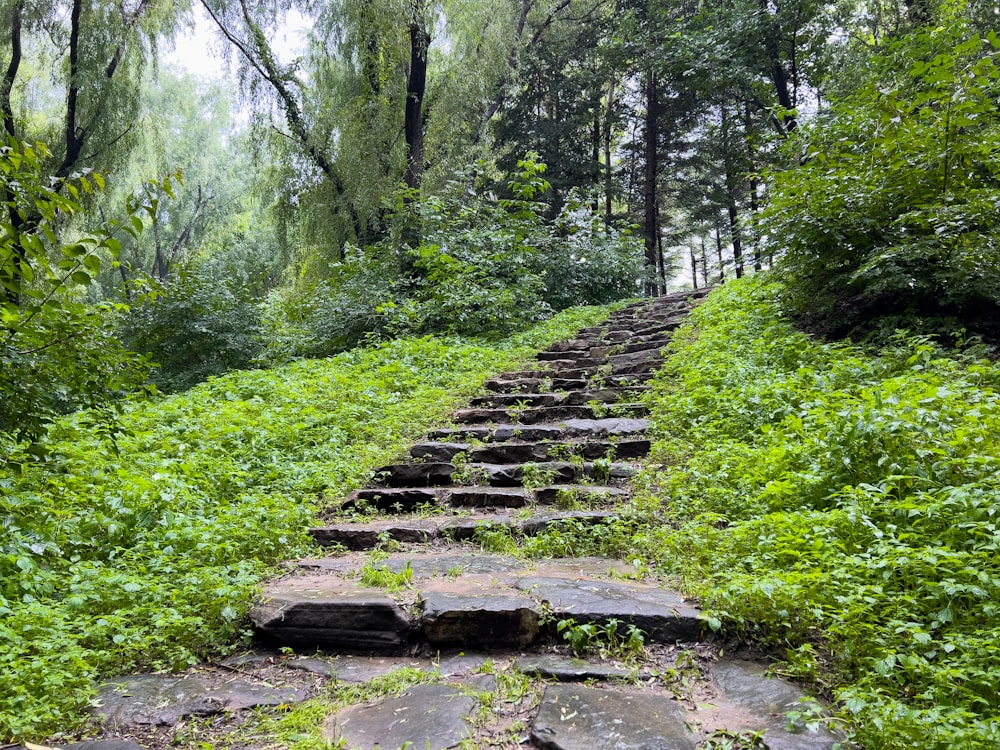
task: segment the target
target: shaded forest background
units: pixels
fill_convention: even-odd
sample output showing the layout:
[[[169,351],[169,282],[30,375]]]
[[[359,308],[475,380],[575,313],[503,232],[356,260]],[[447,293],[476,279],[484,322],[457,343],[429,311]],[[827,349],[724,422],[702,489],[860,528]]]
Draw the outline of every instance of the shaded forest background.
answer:
[[[161,389],[178,390],[225,370],[326,355],[381,338],[439,332],[495,338],[520,329],[569,306],[661,293],[678,280],[701,286],[779,263],[788,282],[787,309],[815,328],[835,335],[916,325],[946,335],[990,331],[997,301],[998,148],[996,7],[993,3],[922,0],[667,2],[659,0],[450,0],[302,1],[137,0],[110,2],[4,0],[0,5],[0,110],[8,144],[3,151],[3,212],[0,430],[15,440],[37,435],[52,416],[82,406],[106,406],[151,378]],[[162,51],[191,24],[195,8],[207,13],[239,85],[191,77],[161,64]],[[292,59],[273,42],[290,11],[302,14],[312,26],[300,55]]]

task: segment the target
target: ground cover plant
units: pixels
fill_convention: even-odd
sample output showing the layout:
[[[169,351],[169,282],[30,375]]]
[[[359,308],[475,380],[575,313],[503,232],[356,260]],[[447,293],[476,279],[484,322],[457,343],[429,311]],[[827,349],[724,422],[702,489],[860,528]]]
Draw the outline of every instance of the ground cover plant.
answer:
[[[658,375],[652,397],[655,441],[638,501],[663,522],[638,534],[661,569],[680,576],[689,592],[701,597],[713,628],[785,654],[784,672],[817,684],[835,698],[865,748],[994,748],[1000,744],[1000,671],[997,658],[1000,639],[1000,564],[997,513],[1000,508],[1000,366],[966,352],[944,351],[926,339],[901,333],[877,352],[842,343],[821,343],[792,328],[778,306],[783,287],[767,275],[727,285],[709,298],[677,333],[666,365]]]
[[[40,444],[44,461],[10,448],[0,466],[0,693],[0,738],[36,738],[52,731],[71,729],[82,718],[96,678],[125,671],[182,668],[204,657],[237,648],[245,635],[245,615],[261,579],[276,563],[309,551],[305,530],[317,511],[363,481],[374,467],[388,462],[431,425],[439,422],[491,374],[508,369],[538,349],[606,316],[608,308],[577,308],[504,341],[484,343],[453,338],[400,339],[316,361],[302,361],[273,369],[232,373],[175,396],[126,406],[118,437],[94,431],[85,412],[57,421]]]

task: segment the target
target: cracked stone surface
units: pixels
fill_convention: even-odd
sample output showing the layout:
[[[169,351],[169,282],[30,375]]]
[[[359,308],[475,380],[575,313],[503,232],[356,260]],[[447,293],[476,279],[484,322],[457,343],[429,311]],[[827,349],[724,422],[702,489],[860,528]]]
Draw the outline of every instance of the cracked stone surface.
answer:
[[[393,750],[407,746],[430,750],[449,750],[473,735],[473,728],[469,718],[476,704],[475,699],[466,695],[459,689],[443,685],[419,685],[407,689],[401,696],[384,700],[371,705],[352,706],[337,712],[328,719],[324,727],[324,735],[334,742],[343,742],[347,748]]]
[[[601,748],[620,750],[696,750],[695,738],[685,722],[685,711],[676,701],[661,695],[584,687],[576,685],[555,685],[547,688],[531,730],[531,739],[540,747],[550,750],[594,750]]]

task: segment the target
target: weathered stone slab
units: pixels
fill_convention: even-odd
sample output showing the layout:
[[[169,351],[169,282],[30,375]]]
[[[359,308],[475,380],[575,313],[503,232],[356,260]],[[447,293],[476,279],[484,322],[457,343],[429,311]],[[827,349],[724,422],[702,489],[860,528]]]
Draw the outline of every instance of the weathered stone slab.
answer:
[[[581,681],[590,679],[603,680],[616,678],[621,679],[632,677],[633,671],[626,668],[605,662],[590,661],[582,659],[552,654],[520,655],[516,661],[517,668],[523,673],[565,681]]]
[[[571,482],[577,479],[582,473],[582,467],[568,462],[534,462],[527,464],[494,464],[468,463],[465,468],[475,476],[495,487],[514,487],[519,486],[523,483],[525,475],[539,477],[544,476],[546,482]]]
[[[353,750],[378,748],[386,750],[408,747],[430,750],[444,750],[455,747],[474,734],[469,718],[477,702],[456,688],[443,685],[418,685],[409,688],[399,697],[384,699],[372,705],[353,706],[339,711],[328,719],[324,727],[324,734],[329,739]]]
[[[557,439],[565,433],[559,426],[545,425],[534,425],[512,424],[497,427],[490,436],[490,442],[503,442],[515,440],[522,441],[532,441]]]
[[[403,488],[436,486],[450,483],[452,475],[457,471],[456,466],[449,462],[422,462],[418,463],[407,463],[384,466],[376,470],[373,474],[373,483],[385,487]]]
[[[428,542],[440,536],[440,527],[446,522],[442,518],[419,518],[404,520],[392,519],[368,522],[333,524],[322,527],[311,528],[309,532],[316,542],[324,546],[339,544],[350,550],[362,550],[375,548],[385,538],[408,543]]]
[[[548,458],[551,448],[551,444],[502,442],[490,444],[484,446],[471,449],[468,453],[469,460],[476,463],[495,464],[518,463],[544,461]]]
[[[567,394],[564,403],[568,405],[584,405],[593,402],[597,402],[611,404],[618,402],[627,396],[636,394],[643,389],[639,387],[623,388],[610,387],[596,389],[573,391]]]
[[[617,513],[598,511],[563,511],[565,512],[547,513],[533,516],[520,523],[520,530],[527,535],[536,535],[570,521],[587,524],[604,523],[614,520],[618,517]]]
[[[420,443],[411,447],[410,454],[413,458],[434,462],[451,462],[456,455],[467,452],[470,447],[468,443],[460,442],[451,442],[431,441],[433,442]]]
[[[457,579],[449,581],[431,581],[421,586],[419,598],[422,608],[420,623],[425,637],[432,646],[457,646],[489,649],[502,648],[524,648],[534,641],[540,633],[540,615],[537,604],[529,597],[509,587],[491,582]]]
[[[432,488],[371,488],[357,490],[349,494],[343,507],[350,508],[364,505],[385,512],[413,512],[419,505],[436,504],[439,496],[440,490]]]
[[[230,680],[223,684],[216,684],[205,678],[194,676],[180,677],[165,675],[132,675],[111,680],[100,688],[97,706],[93,711],[98,720],[111,726],[174,725],[186,716],[204,716],[260,706],[274,706],[302,701],[306,698],[305,692],[295,688],[278,688],[245,680]]]
[[[801,700],[807,697],[801,689],[780,679],[766,677],[764,667],[745,661],[720,661],[711,666],[711,675],[719,691],[719,698],[713,705],[715,712],[709,712],[705,719],[709,726],[737,732],[764,732],[764,740],[770,750],[831,750],[837,742],[844,740],[824,728],[818,728],[812,731],[801,722],[796,723],[794,733],[787,730],[786,712],[795,709]]]
[[[329,664],[333,675],[338,681],[350,683],[362,683],[391,673],[401,669],[414,669],[422,671],[430,671],[434,669],[434,663],[429,659],[406,657],[378,656],[362,656],[340,655],[330,659]]]
[[[661,695],[607,690],[571,685],[555,685],[547,687],[531,731],[531,739],[540,747],[552,750],[594,750],[598,748],[613,748],[617,750],[696,750],[695,738],[685,723],[684,710],[677,702]]]
[[[565,346],[554,349],[551,348],[547,351],[541,351],[536,355],[536,359],[540,361],[557,361],[567,359],[576,359],[590,356],[590,348],[587,342],[580,342],[579,348],[566,348]]]
[[[375,589],[365,588],[334,575],[314,575],[272,583],[265,588],[261,600],[250,612],[251,620],[261,633],[291,644],[321,645],[349,650],[385,651],[401,648],[410,628],[409,620],[400,606],[387,595]]]
[[[489,427],[482,427],[467,426],[463,427],[451,427],[434,430],[429,433],[429,437],[433,440],[456,441],[484,440],[488,438],[492,431]]]
[[[633,435],[645,432],[649,427],[649,420],[640,418],[603,418],[599,419],[568,419],[561,422],[568,436],[596,436]]]
[[[603,458],[610,454],[614,459],[623,459],[640,458],[648,455],[651,445],[649,439],[639,438],[625,438],[616,442],[606,441],[593,441],[582,443],[577,446],[578,454],[589,460]]]
[[[541,505],[554,505],[562,501],[575,499],[595,503],[609,503],[623,500],[628,497],[628,491],[624,490],[619,487],[607,487],[603,485],[589,484],[554,484],[547,487],[540,487],[535,490],[535,500]]]
[[[470,403],[472,407],[508,408],[516,406],[553,406],[562,403],[566,400],[566,394],[557,392],[531,393],[507,394],[495,393],[491,395],[476,397]]]
[[[467,540],[473,538],[478,528],[519,528],[520,522],[509,514],[499,513],[492,514],[477,514],[473,516],[466,516],[450,519],[443,524],[440,531],[442,536],[449,537],[455,540]]]
[[[460,487],[447,490],[444,496],[444,501],[454,507],[472,507],[476,508],[489,507],[523,507],[530,502],[530,492],[521,488],[508,488],[484,486],[474,486],[472,487]]]
[[[80,742],[64,743],[61,742],[56,745],[50,745],[53,750],[144,750],[143,746],[130,739],[104,739],[102,740],[93,740]],[[23,745],[11,745],[9,746],[2,746],[8,750],[27,750]]]
[[[698,610],[676,593],[652,585],[635,582],[569,579],[558,577],[527,576],[518,581],[518,588],[548,603],[558,617],[570,617],[580,622],[605,622],[614,619],[635,625],[652,641],[668,643],[697,640],[702,628]]]

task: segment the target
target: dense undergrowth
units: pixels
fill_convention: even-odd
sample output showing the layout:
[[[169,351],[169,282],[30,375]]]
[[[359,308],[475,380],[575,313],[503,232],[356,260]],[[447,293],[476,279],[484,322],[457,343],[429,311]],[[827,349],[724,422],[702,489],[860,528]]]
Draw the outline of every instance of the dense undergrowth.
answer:
[[[238,372],[214,379],[185,393],[128,407],[117,440],[95,432],[85,413],[56,422],[44,442],[48,457],[42,463],[11,453],[0,472],[0,739],[37,737],[78,724],[98,677],[128,670],[182,668],[202,658],[236,648],[245,636],[246,614],[262,576],[277,563],[308,551],[307,526],[323,503],[362,483],[373,468],[386,462],[474,391],[485,378],[528,357],[532,352],[606,316],[608,308],[576,308],[500,343],[436,338],[397,340],[320,361],[304,361],[267,371]]]
[[[781,286],[761,277],[727,286],[710,297],[677,334],[653,396],[656,440],[645,480],[645,499],[667,523],[646,531],[643,545],[663,568],[682,577],[689,591],[702,597],[713,626],[752,642],[787,650],[787,673],[824,686],[839,702],[865,748],[996,748],[1000,743],[1000,534],[996,522],[1000,503],[1000,366],[963,354],[939,350],[925,339],[901,335],[877,353],[849,345],[818,343],[787,324],[776,301]]]

